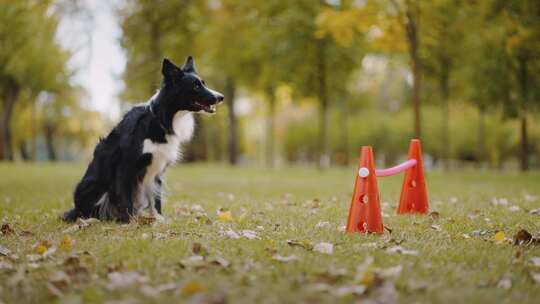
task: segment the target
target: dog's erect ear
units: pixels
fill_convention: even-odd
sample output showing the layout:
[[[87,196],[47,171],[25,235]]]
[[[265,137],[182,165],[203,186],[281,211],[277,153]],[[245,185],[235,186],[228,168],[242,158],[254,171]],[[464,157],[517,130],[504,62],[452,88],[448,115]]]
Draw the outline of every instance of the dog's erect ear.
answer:
[[[176,76],[182,76],[183,74],[182,70],[173,63],[168,59],[164,57],[162,65],[162,73],[165,79],[166,80],[170,80],[174,78]]]
[[[194,61],[192,57],[193,56],[188,56],[186,62],[182,68],[183,71],[187,73],[194,73],[195,71]]]

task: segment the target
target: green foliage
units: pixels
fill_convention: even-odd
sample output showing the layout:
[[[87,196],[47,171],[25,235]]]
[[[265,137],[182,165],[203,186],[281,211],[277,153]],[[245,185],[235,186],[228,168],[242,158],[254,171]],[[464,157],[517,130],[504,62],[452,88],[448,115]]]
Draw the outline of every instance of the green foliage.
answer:
[[[478,110],[466,104],[459,104],[451,107],[450,114],[453,118],[453,122],[449,129],[451,142],[444,145],[440,140],[442,133],[439,107],[431,105],[425,107],[425,115],[430,119],[424,119],[425,129],[423,144],[424,152],[432,156],[435,161],[440,160],[447,150],[451,159],[457,159],[467,162],[479,162],[494,167],[500,167],[507,161],[511,160],[518,149],[519,138],[515,122],[503,119],[501,112],[493,110],[490,114],[485,114],[484,121],[484,146],[480,155],[478,149],[480,121]],[[387,166],[392,165],[402,160],[406,155],[409,140],[412,136],[413,132],[410,122],[412,115],[411,109],[406,109],[392,114],[383,114],[375,110],[364,111],[350,115],[348,124],[349,144],[349,154],[354,160],[359,154],[359,148],[364,145],[373,145],[378,160],[384,162],[379,165]],[[288,160],[293,161],[307,161],[315,159],[313,154],[317,143],[316,120],[297,121],[290,124],[285,139],[285,153]],[[333,161],[339,163],[338,158],[344,151],[338,136],[342,133],[339,122],[341,118],[339,114],[334,111],[331,124]],[[540,138],[540,129],[534,127],[531,131],[531,138]],[[535,147],[535,153],[539,153],[538,147]]]

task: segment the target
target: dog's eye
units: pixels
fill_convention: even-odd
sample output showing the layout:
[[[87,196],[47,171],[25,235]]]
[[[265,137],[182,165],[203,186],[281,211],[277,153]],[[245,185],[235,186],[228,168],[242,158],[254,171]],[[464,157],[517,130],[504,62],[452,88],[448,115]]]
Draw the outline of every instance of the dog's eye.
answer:
[[[201,87],[199,84],[197,84],[194,86],[194,90],[196,91],[199,91]]]

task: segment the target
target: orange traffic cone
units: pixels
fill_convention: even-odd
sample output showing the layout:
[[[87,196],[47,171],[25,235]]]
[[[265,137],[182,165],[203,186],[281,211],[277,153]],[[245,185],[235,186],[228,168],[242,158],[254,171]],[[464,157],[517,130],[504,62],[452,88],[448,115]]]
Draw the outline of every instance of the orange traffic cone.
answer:
[[[372,147],[364,146],[361,151],[361,155],[359,165],[359,169],[356,174],[353,195],[350,207],[346,231],[350,233],[354,232],[367,233],[383,233],[383,225],[376,177],[376,173],[374,164]]]
[[[427,213],[429,208],[424,174],[422,156],[421,144],[419,139],[413,139],[410,143],[408,155],[408,159],[416,159],[417,163],[406,171],[401,193],[399,206],[397,210],[397,214],[410,213]]]

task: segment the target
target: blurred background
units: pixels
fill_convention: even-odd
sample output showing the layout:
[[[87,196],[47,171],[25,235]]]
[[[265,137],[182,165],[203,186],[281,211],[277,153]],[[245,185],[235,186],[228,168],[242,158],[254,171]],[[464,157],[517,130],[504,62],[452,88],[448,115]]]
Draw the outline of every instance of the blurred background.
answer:
[[[182,65],[187,55],[193,55],[199,73],[211,87],[224,93],[227,99],[214,116],[197,115],[196,135],[184,152],[184,161],[266,166],[307,165],[323,168],[356,163],[361,145],[374,145],[378,166],[391,166],[405,157],[409,138],[422,138],[426,160],[433,167],[443,169],[470,167],[526,170],[540,167],[540,0],[296,0],[111,0],[0,0],[0,159],[6,161],[88,161],[100,135],[104,137],[132,104],[146,101],[161,86],[160,64],[164,56]]]

